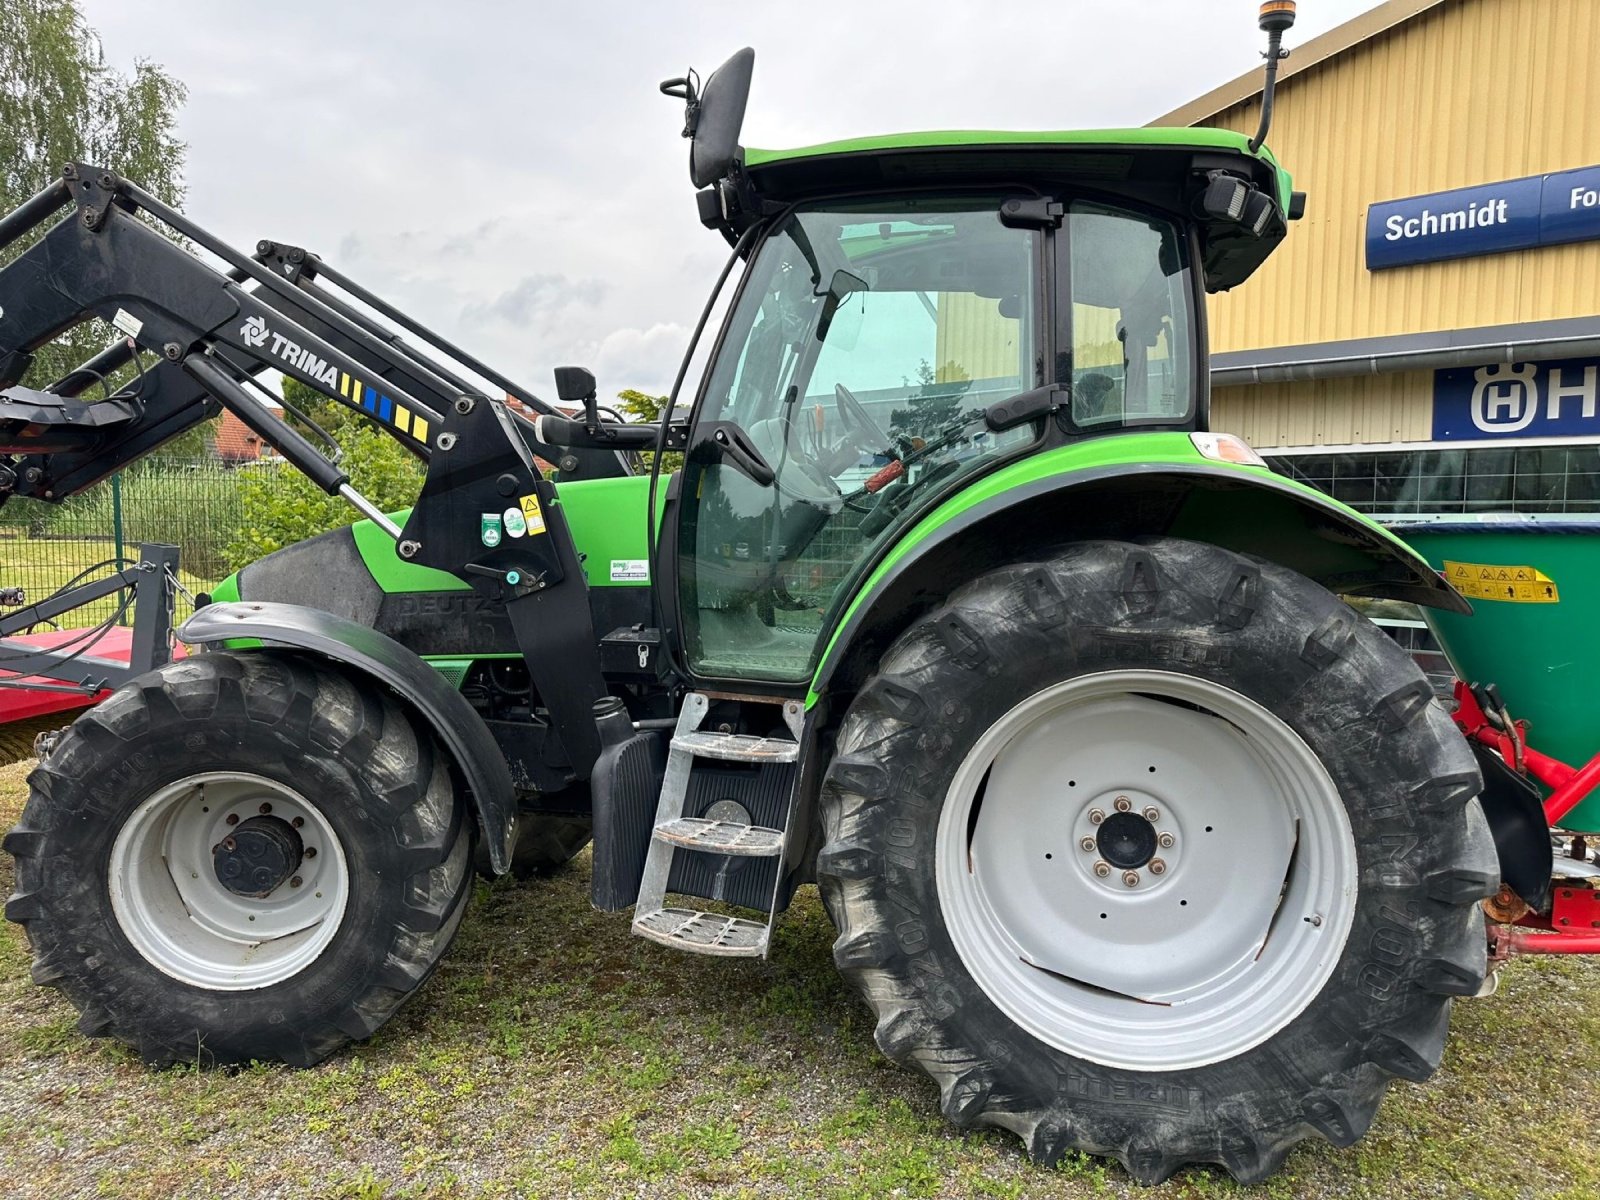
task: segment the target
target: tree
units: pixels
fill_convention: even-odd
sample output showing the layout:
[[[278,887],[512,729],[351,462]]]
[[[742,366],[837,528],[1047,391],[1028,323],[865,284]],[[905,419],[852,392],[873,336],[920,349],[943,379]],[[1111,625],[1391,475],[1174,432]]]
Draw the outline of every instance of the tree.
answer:
[[[329,496],[288,463],[256,466],[239,472],[243,516],[223,553],[234,570],[282,547],[351,523],[360,516],[341,496]],[[283,379],[284,400],[311,419],[338,443],[343,452],[341,467],[350,474],[352,486],[386,513],[411,507],[420,491],[425,472],[421,463],[401,443],[367,419],[294,379]],[[286,412],[284,417],[317,443],[320,435]]]
[[[635,421],[643,423],[655,423],[659,421],[666,407],[669,397],[655,396],[632,389],[625,389],[617,394],[620,411]],[[662,472],[665,476],[682,468],[683,456],[680,452],[669,452],[663,456]],[[654,452],[641,453],[641,459],[647,469],[653,464]]]
[[[85,22],[77,0],[0,0],[0,211],[9,211],[57,179],[65,162],[82,161],[118,172],[170,205],[181,202],[185,145],[175,137],[175,119],[186,93],[184,86],[151,61],[139,60],[128,75],[107,65],[100,38]],[[108,345],[115,333],[102,322],[91,320],[41,349],[25,383],[41,388]],[[2,266],[44,233],[41,229],[0,253]]]

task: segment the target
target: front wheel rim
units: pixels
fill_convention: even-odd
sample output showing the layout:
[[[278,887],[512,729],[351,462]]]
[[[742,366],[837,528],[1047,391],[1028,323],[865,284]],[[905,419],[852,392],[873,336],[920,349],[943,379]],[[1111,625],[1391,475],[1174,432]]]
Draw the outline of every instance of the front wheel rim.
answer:
[[[1056,1049],[1108,1066],[1151,1071],[1193,1068],[1235,1057],[1271,1038],[1310,1005],[1337,966],[1354,919],[1358,876],[1354,836],[1337,787],[1318,757],[1288,725],[1244,695],[1209,680],[1163,671],[1115,671],[1069,679],[1022,700],[985,732],[957,769],[941,812],[934,860],[939,900],[954,946],[981,989],[1017,1024]]]
[[[340,927],[349,898],[349,870],[341,840],[323,813],[296,790],[263,776],[237,772],[211,772],[189,776],[157,790],[138,805],[120,830],[110,851],[109,882],[112,909],[123,934],[142,957],[160,971],[187,984],[214,990],[234,991],[267,987],[300,973],[325,950]],[[300,857],[294,867],[264,896],[239,895],[220,879],[216,847],[251,819],[279,821],[292,831]]]

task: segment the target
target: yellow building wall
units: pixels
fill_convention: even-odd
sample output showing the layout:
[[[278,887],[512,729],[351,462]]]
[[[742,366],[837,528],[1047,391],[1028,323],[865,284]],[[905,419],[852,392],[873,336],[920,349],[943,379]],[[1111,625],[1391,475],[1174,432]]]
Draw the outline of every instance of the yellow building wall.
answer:
[[[1213,389],[1210,428],[1240,435],[1256,447],[1368,444],[1428,440],[1431,435],[1433,373],[1420,371],[1287,383],[1280,383]]]
[[[1210,297],[1212,349],[1219,352],[1600,314],[1600,241],[1367,272],[1364,251],[1366,209],[1373,202],[1585,166],[1600,164],[1600,0],[1448,0],[1404,24],[1282,82],[1268,143],[1308,197],[1306,215],[1257,274],[1234,292]],[[1200,123],[1254,133],[1260,116],[1259,97]]]
[[[1018,318],[1001,316],[997,300],[963,292],[942,292],[937,297],[935,382],[942,384],[970,380],[1013,377],[1026,374],[1020,362],[1020,322]]]

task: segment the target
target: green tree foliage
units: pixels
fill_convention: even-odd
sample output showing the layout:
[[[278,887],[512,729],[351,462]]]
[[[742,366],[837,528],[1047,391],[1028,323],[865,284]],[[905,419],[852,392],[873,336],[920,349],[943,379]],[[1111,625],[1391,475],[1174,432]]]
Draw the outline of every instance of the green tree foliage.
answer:
[[[654,423],[659,421],[670,397],[652,395],[633,389],[625,389],[617,394],[618,409],[634,421],[645,423]],[[664,476],[682,468],[683,456],[680,452],[670,452],[663,456],[662,469]],[[654,460],[654,452],[644,452],[641,458],[647,470]],[[684,415],[680,408],[679,415]]]
[[[288,463],[264,463],[237,471],[243,512],[224,554],[233,570],[285,546],[351,523],[360,516],[342,497],[326,495]],[[284,379],[284,398],[329,434],[342,448],[341,466],[350,474],[353,487],[388,513],[413,505],[425,475],[424,465],[392,437],[367,420],[293,379]],[[285,416],[317,442],[319,436],[296,418]]]
[[[175,137],[175,119],[186,89],[155,63],[140,60],[127,75],[107,65],[99,37],[85,22],[77,0],[0,0],[0,211],[9,211],[58,178],[65,162],[81,161],[114,170],[174,206],[181,200],[185,145]],[[26,382],[39,388],[104,348],[114,335],[109,326],[94,320],[66,334],[39,352]],[[0,258],[2,265],[42,235],[42,230],[12,245]]]

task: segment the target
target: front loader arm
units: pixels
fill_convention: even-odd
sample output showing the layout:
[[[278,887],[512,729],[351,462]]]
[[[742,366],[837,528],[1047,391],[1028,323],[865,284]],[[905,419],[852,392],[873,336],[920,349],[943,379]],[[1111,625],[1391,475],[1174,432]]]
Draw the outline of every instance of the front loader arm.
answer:
[[[84,404],[76,398],[105,368],[149,354],[193,381],[187,387],[164,371],[157,408],[141,407],[128,420],[81,439],[81,453],[97,456],[99,471],[68,471],[82,487],[156,444],[147,436],[153,423],[176,433],[222,406],[230,409],[329,493],[339,491],[347,478],[241,385],[270,366],[378,422],[419,457],[426,457],[429,432],[438,426],[440,409],[404,391],[274,306],[272,300],[296,299],[295,289],[130,183],[86,165],[67,168],[67,194],[76,204],[76,217],[62,220],[0,272],[0,386],[13,401],[27,390],[14,387],[39,348],[75,325],[99,316],[127,337],[126,350],[99,355],[99,371],[79,369],[44,396],[60,395],[58,425],[73,426]],[[68,495],[48,462],[24,462],[18,492],[58,500]],[[232,265],[224,276],[150,226],[140,215],[156,218]],[[41,198],[60,199],[59,189],[48,189],[13,217],[28,211],[34,226],[7,218],[0,232],[13,241],[55,214]],[[26,448],[26,431],[14,427],[0,434],[0,452]],[[351,329],[351,341],[381,356],[382,344],[364,331]],[[301,305],[316,315],[338,319],[331,309],[319,314],[313,302]],[[135,384],[129,394],[135,405],[146,398]]]
[[[348,481],[252,393],[254,378],[271,367],[370,419],[425,461],[442,414],[457,397],[478,390],[438,357],[448,357],[520,398],[537,414],[556,410],[303,251],[264,240],[248,258],[131,183],[96,168],[73,163],[64,178],[0,221],[0,250],[47,222],[66,206],[75,210],[0,272],[0,467],[0,503],[9,492],[57,501],[85,488],[225,407],[234,411],[272,446],[332,494]],[[115,326],[124,338],[41,393],[15,387],[40,347],[74,326],[97,317]],[[537,443],[532,422],[513,414],[519,433],[538,453],[561,463],[565,476],[604,477],[631,473],[628,457],[605,449],[559,451]],[[118,396],[132,410],[114,422],[101,413],[88,422],[83,397],[131,362],[141,375]],[[356,299],[440,351],[437,357],[405,341],[316,280],[318,269]],[[228,265],[220,272],[152,228],[157,221]],[[54,450],[38,450],[47,422]],[[7,466],[4,455],[23,456]]]

